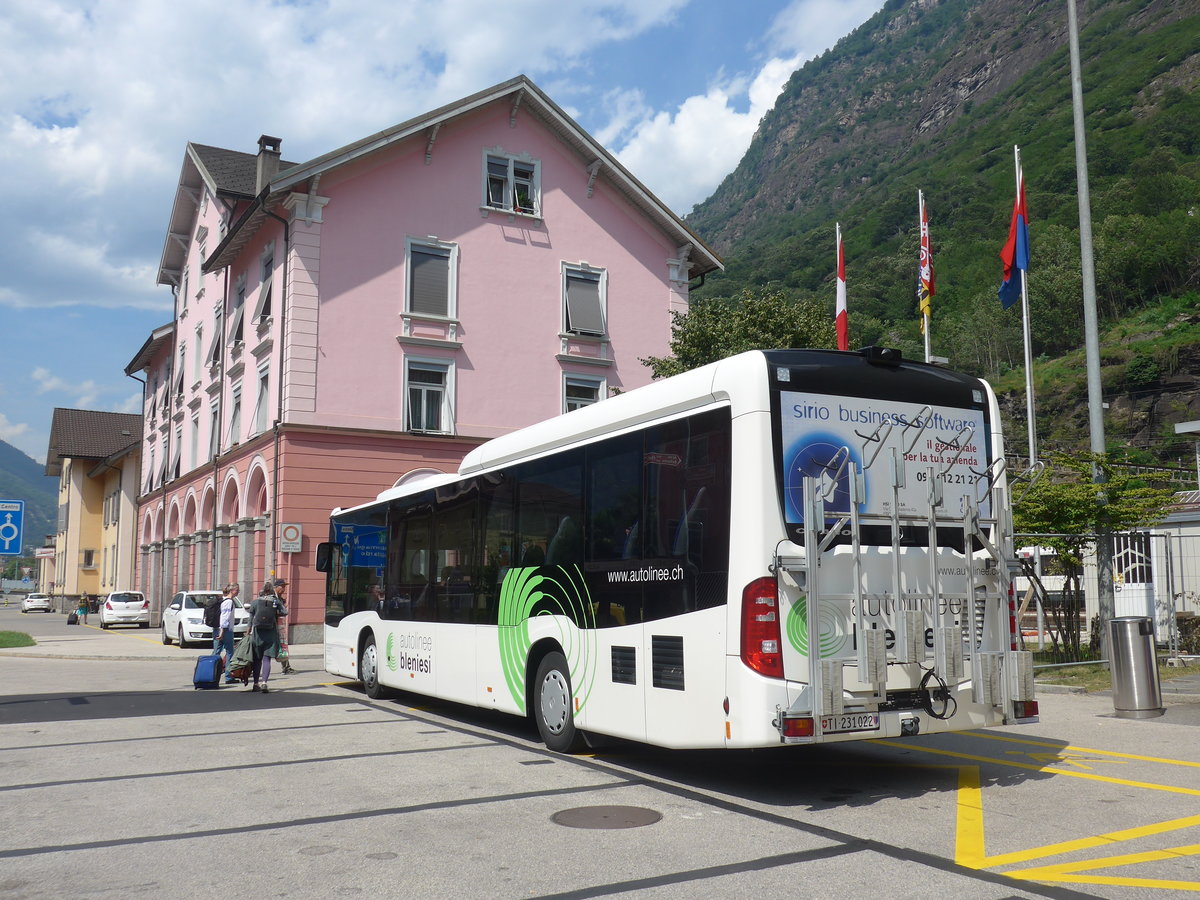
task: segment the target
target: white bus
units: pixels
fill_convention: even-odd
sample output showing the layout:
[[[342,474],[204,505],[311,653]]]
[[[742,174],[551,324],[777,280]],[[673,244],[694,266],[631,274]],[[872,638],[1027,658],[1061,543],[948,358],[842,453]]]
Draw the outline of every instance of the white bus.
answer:
[[[550,749],[575,752],[589,735],[606,735],[675,748],[747,748],[941,732],[1036,720],[1030,654],[1017,652],[1010,579],[1016,569],[996,399],[984,381],[902,358],[897,351],[874,348],[861,351],[787,350],[743,353],[492,440],[469,453],[456,474],[431,477],[384,491],[375,502],[333,512],[330,543],[318,547],[318,568],[328,573],[324,666],[332,674],[360,680],[370,698],[397,689],[531,717]]]

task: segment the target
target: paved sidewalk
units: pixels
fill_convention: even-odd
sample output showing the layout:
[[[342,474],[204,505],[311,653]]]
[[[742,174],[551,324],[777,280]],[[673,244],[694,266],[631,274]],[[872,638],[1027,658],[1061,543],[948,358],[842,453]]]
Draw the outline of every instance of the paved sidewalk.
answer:
[[[20,648],[0,649],[0,656],[44,658],[122,660],[181,660],[192,666],[197,656],[202,655],[208,648],[198,643],[182,649],[176,644],[163,645],[158,629],[118,628],[103,630],[97,625],[88,624],[64,629],[68,633],[33,635],[37,646]],[[323,660],[323,646],[319,644],[289,644],[289,652],[292,659]]]

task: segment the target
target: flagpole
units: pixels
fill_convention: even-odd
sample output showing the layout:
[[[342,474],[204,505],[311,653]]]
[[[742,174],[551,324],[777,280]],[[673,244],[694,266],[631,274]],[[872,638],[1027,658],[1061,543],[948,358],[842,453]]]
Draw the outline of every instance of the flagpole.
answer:
[[[1031,466],[1037,461],[1037,452],[1035,402],[1033,375],[1030,315],[1027,288],[1027,270],[1021,269],[1021,288],[1025,373],[1027,408],[1027,429],[1029,460]],[[1017,191],[1019,195],[1023,187],[1023,174],[1019,146],[1014,145],[1014,156]]]
[[[927,308],[922,312],[923,320],[924,348],[924,361],[928,364],[931,360],[930,316]],[[919,190],[918,195],[919,206],[918,210],[919,232],[919,241],[923,242],[924,238],[923,232],[925,220],[924,208],[923,191]],[[918,278],[918,288],[920,289],[922,273],[919,269]]]

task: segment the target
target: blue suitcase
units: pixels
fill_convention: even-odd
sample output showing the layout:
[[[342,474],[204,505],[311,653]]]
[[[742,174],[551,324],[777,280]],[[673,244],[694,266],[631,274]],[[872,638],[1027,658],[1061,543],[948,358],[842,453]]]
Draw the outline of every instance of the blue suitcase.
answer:
[[[194,689],[218,689],[224,666],[222,656],[218,653],[199,657],[196,662],[193,681]]]

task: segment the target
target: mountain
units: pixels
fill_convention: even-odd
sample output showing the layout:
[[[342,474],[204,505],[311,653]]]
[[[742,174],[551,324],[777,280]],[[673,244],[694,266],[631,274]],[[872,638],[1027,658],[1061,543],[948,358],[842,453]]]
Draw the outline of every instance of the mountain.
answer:
[[[44,466],[10,444],[0,440],[0,500],[25,500],[23,540],[26,551],[42,546],[45,536],[56,533],[58,478],[44,475]]]
[[[834,224],[840,222],[845,243],[852,344],[887,343],[919,358],[923,352],[915,298],[918,190],[924,191],[930,218],[937,289],[933,302],[932,351],[960,369],[998,380],[1024,364],[1019,308],[1003,313],[996,297],[1014,193],[1014,144],[1020,144],[1032,233],[1029,284],[1033,353],[1044,360],[1076,353],[1084,342],[1070,67],[1063,0],[890,0],[876,16],[792,76],[737,168],[686,221],[726,257],[726,268],[693,294],[697,302],[764,286],[833,303]],[[1078,0],[1099,313],[1105,333],[1105,390],[1173,388],[1185,394],[1163,408],[1200,410],[1192,349],[1200,340],[1200,0]],[[1038,409],[1048,435],[1066,446],[1079,442],[1078,393],[1073,383],[1060,401]],[[1130,432],[1157,451],[1184,454],[1184,447],[1156,444],[1164,429],[1153,415]],[[1082,373],[1080,365],[1061,367],[1057,374]],[[1138,328],[1119,326],[1132,316]]]

